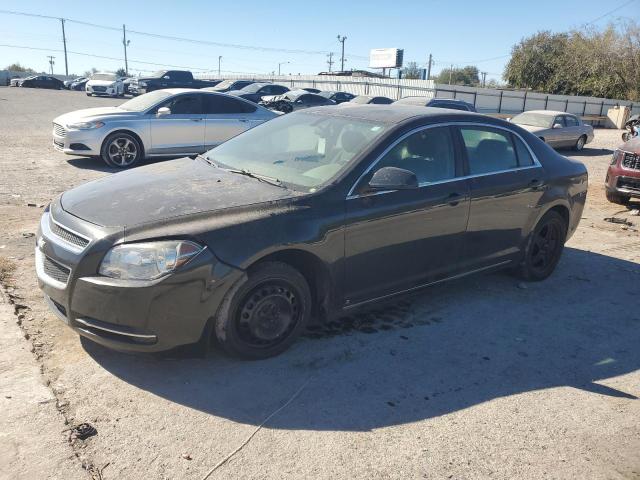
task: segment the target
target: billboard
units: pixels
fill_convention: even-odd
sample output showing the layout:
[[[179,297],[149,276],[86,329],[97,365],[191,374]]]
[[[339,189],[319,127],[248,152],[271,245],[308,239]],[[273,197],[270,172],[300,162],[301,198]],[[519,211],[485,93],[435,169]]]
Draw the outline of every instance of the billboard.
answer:
[[[382,48],[380,49],[372,49],[370,52],[370,61],[369,68],[398,68],[402,67],[403,61],[403,49],[391,48]]]

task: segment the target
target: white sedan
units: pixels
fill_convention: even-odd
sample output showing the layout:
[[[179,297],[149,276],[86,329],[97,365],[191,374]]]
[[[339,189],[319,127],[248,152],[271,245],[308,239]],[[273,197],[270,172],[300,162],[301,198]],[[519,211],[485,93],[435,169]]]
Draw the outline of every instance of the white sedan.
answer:
[[[99,156],[110,166],[120,168],[133,167],[146,157],[171,157],[188,156],[203,153],[240,133],[277,116],[274,112],[246,100],[224,94],[193,89],[166,89],[151,92],[132,99],[117,107],[101,107],[74,111],[55,118],[53,122],[53,144],[56,149],[70,155]]]
[[[112,73],[97,73],[92,75],[86,84],[85,89],[87,96],[95,95],[116,97],[124,95],[124,88],[123,79]]]

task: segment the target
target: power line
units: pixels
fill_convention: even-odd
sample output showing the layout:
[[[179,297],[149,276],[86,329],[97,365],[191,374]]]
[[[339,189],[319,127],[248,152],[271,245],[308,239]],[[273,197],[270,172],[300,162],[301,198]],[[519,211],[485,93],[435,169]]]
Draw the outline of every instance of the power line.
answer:
[[[625,7],[630,4],[635,2],[637,0],[629,0],[621,5],[609,11],[590,21],[582,24],[584,26],[592,24]]]
[[[238,49],[295,54],[327,55],[328,51],[305,50],[299,49],[288,49],[269,47],[255,46],[217,42],[202,40],[170,35],[127,29],[128,33],[154,38],[191,43]],[[0,9],[0,13],[14,15],[60,20],[60,17],[10,10]],[[64,18],[66,22],[114,31],[121,31],[121,28],[72,19]],[[368,57],[363,56],[351,55],[354,57],[365,59]]]

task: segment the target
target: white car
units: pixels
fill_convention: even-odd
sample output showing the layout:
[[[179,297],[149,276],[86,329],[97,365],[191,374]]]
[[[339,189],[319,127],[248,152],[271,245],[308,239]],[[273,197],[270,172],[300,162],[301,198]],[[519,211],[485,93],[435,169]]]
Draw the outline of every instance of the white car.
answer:
[[[56,149],[70,155],[101,157],[107,165],[119,168],[133,167],[145,157],[176,157],[200,154],[253,127],[277,116],[274,112],[244,99],[224,94],[193,89],[165,89],[151,92],[134,98],[117,107],[102,107],[79,110],[59,116],[53,120],[53,144]]]
[[[87,96],[100,95],[115,97],[124,95],[124,88],[123,79],[113,73],[103,72],[93,74],[86,84],[85,89]]]

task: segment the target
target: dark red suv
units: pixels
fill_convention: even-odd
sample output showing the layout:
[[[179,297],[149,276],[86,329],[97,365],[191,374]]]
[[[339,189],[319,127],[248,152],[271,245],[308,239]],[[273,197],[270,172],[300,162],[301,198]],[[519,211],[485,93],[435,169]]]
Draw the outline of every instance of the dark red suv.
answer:
[[[611,163],[608,169],[605,182],[606,192],[607,199],[611,202],[624,205],[628,204],[631,197],[640,198],[640,137],[635,137],[624,144],[614,152]]]

